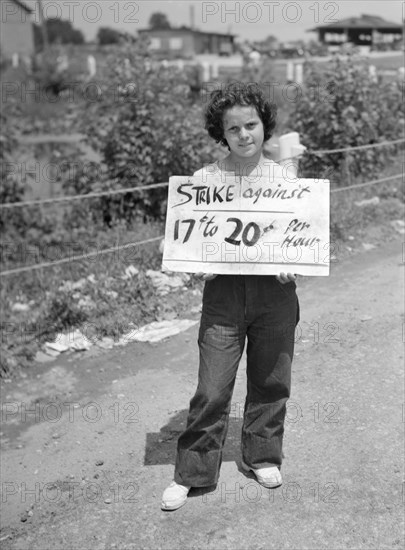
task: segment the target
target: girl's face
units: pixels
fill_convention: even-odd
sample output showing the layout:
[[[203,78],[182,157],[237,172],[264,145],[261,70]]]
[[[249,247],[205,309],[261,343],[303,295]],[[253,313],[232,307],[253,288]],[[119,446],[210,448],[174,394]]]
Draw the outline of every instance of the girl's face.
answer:
[[[231,152],[234,156],[246,159],[261,154],[264,140],[264,131],[263,124],[254,106],[244,106],[237,105],[225,111],[223,118],[224,136],[230,148]]]

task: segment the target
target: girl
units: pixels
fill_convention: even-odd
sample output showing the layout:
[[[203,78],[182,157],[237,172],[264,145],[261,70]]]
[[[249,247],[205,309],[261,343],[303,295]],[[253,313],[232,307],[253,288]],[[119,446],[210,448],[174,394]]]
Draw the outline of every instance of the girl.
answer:
[[[222,451],[227,431],[232,395],[238,366],[247,340],[247,388],[241,440],[242,466],[247,471],[251,470],[260,484],[271,489],[281,485],[282,442],[287,401],[290,395],[291,364],[294,346],[294,331],[299,319],[299,307],[296,292],[295,275],[282,273],[277,276],[249,275],[217,275],[199,273],[199,277],[205,281],[202,314],[198,340],[200,356],[197,391],[191,401],[186,428],[178,440],[174,480],[163,493],[162,510],[174,510],[185,504],[190,487],[207,487],[217,484],[222,458]],[[193,175],[203,177],[215,172],[221,174],[230,173],[240,177],[259,175],[272,178],[283,175],[281,166],[263,156],[263,145],[271,136],[275,126],[276,106],[267,101],[257,84],[234,83],[212,93],[205,114],[205,126],[210,136],[230,150],[227,157],[198,171]]]

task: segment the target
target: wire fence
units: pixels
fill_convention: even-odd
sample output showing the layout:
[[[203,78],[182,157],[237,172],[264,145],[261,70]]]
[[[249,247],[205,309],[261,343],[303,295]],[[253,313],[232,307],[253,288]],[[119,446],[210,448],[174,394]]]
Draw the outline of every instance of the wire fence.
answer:
[[[134,192],[148,191],[154,189],[168,186],[168,182],[164,182],[162,183],[158,183],[142,186],[112,190],[96,192],[85,194],[75,195],[46,199],[26,201],[7,203],[3,203],[0,207],[4,209],[32,206],[39,206],[57,203],[78,201],[79,200],[96,198],[124,194]]]
[[[405,142],[405,138],[400,138],[400,139],[389,141],[381,142],[374,144],[362,145],[358,146],[341,148],[328,150],[316,150],[318,151],[311,150],[307,151],[309,154],[318,155],[332,154],[345,152],[375,148],[387,146],[401,143]]]
[[[147,191],[168,186],[168,182],[161,182],[148,185],[112,190],[103,191],[84,194],[63,196],[64,197],[56,197],[48,199],[21,201],[17,202],[0,204],[0,209],[6,209],[31,206],[39,206],[67,202],[80,201],[86,199],[90,199],[136,192]],[[382,147],[401,143],[405,143],[405,137],[397,140],[381,142],[380,143],[335,149],[327,150],[320,150],[316,151],[310,150],[305,151],[303,154],[319,155],[332,154],[344,152]],[[299,158],[301,157],[287,157],[278,161],[278,163]],[[369,182],[365,182],[365,185]]]
[[[148,185],[114,190],[103,191],[85,194],[60,197],[48,199],[25,201],[10,203],[4,203],[0,205],[1,209],[9,209],[23,207],[40,206],[102,197],[111,196],[135,192],[148,191],[153,189],[167,187],[169,182],[163,182]],[[96,257],[102,255],[118,252],[125,249],[132,248],[163,240],[164,235],[160,235],[155,237],[118,246],[108,248],[89,253],[71,256],[50,262],[45,262],[7,270],[0,271],[0,276],[16,275],[22,273],[47,268]],[[332,154],[393,145],[405,142],[405,138],[395,140],[382,142],[374,144],[328,150],[309,151],[305,151],[304,154],[312,154],[317,155]],[[403,172],[389,176],[369,181],[337,188],[330,190],[331,194],[375,185],[377,184],[400,179],[404,177]],[[277,162],[284,162],[288,160],[296,159],[301,157],[287,157]]]

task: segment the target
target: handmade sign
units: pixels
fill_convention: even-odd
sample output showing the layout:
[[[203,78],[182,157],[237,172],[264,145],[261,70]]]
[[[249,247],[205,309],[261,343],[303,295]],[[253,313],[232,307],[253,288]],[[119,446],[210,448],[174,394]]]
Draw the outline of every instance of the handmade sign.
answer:
[[[329,276],[329,261],[331,250],[329,239],[329,180],[274,178],[258,178],[254,181],[233,175],[212,176],[205,177],[174,176],[170,177],[164,251],[162,265],[164,270],[195,273],[275,275],[284,272],[306,275]]]

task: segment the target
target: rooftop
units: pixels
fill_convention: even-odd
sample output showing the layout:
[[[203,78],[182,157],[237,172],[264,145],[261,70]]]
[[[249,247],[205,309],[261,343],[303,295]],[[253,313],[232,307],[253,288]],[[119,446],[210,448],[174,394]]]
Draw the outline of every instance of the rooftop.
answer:
[[[393,29],[398,30],[402,29],[402,25],[399,23],[394,23],[386,20],[379,16],[366,14],[361,14],[361,17],[353,17],[347,18],[329,25],[321,25],[309,30],[328,29],[354,28],[383,29]]]
[[[161,29],[157,28],[152,28],[138,29],[138,33],[155,32],[177,32],[175,33],[184,32],[189,33],[209,35],[224,36],[230,36],[234,37],[237,36],[231,33],[224,33],[207,31],[203,31],[183,25],[179,27],[173,27]]]
[[[27,6],[20,0],[11,0],[17,5],[28,13],[32,13],[33,11],[32,9]]]

